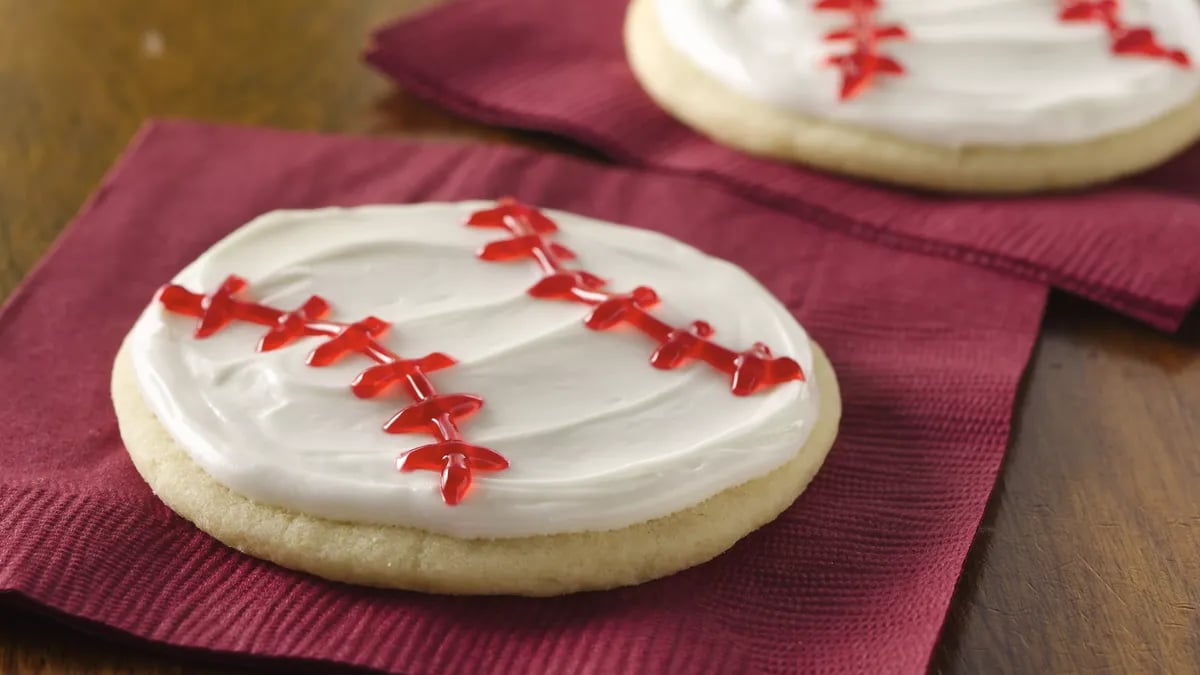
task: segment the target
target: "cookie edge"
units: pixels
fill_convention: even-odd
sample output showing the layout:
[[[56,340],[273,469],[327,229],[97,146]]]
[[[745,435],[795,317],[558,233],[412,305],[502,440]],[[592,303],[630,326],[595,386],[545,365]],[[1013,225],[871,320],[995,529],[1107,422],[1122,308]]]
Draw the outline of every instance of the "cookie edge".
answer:
[[[724,491],[695,506],[670,515],[619,529],[500,539],[462,539],[414,528],[341,522],[253,502],[217,482],[179,447],[146,404],[138,385],[127,339],[116,356],[110,387],[121,435],[131,460],[152,491],[172,510],[226,545],[250,555],[323,578],[361,585],[460,595],[496,595],[550,596],[638,584],[709,561],[782,513],[803,492],[823,462],[836,436],[842,408],[836,377],[824,351],[813,341],[814,373],[820,395],[818,420],[806,443],[792,460],[766,475]]]

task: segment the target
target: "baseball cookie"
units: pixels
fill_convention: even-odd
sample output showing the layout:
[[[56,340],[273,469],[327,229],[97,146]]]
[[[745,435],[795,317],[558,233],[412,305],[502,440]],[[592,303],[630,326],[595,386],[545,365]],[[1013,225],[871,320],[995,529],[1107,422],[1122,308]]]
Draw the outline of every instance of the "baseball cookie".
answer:
[[[447,593],[551,595],[639,583],[705,562],[778,515],[804,490],[833,443],[841,410],[836,380],[827,360],[786,308],[744,271],[661,234],[503,201],[273,212],[260,217],[214,245],[158,293],[128,334],[114,365],[112,388],[120,429],[133,462],[156,494],[171,508],[229,546],[291,568],[350,583]]]
[[[626,17],[625,40],[631,67],[647,93],[673,116],[718,141],[758,155],[800,162],[831,171],[915,187],[949,191],[1020,192],[1073,188],[1106,181],[1153,166],[1192,144],[1200,132],[1200,4],[1186,0],[633,0]]]

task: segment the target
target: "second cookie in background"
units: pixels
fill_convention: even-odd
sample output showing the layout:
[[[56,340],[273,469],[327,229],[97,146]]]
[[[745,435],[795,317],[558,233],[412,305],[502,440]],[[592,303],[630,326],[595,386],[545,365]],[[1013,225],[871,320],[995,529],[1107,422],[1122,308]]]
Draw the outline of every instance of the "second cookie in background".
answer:
[[[646,92],[675,117],[715,140],[753,154],[802,163],[835,172],[912,187],[957,192],[1032,192],[1084,187],[1135,173],[1164,161],[1200,138],[1200,71],[1192,64],[1200,50],[1200,7],[1190,0],[1163,0],[1155,3],[1047,2],[1024,0],[1006,3],[918,2],[911,0],[819,0],[807,3],[772,0],[633,0],[627,16],[625,42],[632,69]]]

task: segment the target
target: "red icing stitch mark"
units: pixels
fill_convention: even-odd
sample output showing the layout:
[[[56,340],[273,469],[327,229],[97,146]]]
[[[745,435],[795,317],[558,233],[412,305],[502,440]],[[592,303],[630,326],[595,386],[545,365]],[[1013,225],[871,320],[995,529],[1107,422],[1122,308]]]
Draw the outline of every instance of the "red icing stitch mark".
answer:
[[[529,294],[534,297],[556,299],[570,299],[574,297],[575,289],[596,290],[603,288],[605,281],[587,272],[576,271],[574,272],[559,272],[551,274],[545,277],[528,290]]]
[[[840,100],[848,100],[861,94],[872,82],[877,74],[900,75],[906,71],[899,62],[879,51],[879,42],[891,39],[906,39],[908,35],[904,27],[898,24],[879,25],[874,20],[880,4],[878,0],[817,0],[813,9],[849,12],[851,21],[849,26],[831,31],[824,36],[826,42],[851,41],[852,47],[851,52],[828,56],[824,65],[837,67],[842,73],[842,84],[839,94]]]
[[[1125,24],[1121,16],[1121,8],[1119,0],[1060,0],[1059,20],[1065,22],[1087,22],[1103,24],[1108,33],[1111,52],[1121,56],[1137,56],[1171,61],[1181,67],[1189,67],[1191,62],[1187,53],[1180,49],[1167,47],[1159,43],[1151,28],[1143,26],[1132,26]]]
[[[472,470],[487,471],[500,471],[508,467],[506,459],[489,449],[459,441],[446,441],[446,442],[422,446],[410,451],[398,465],[401,471],[425,470],[440,471],[443,497],[447,504],[456,504],[460,502],[472,483]]]
[[[321,367],[335,363],[348,353],[357,353],[382,363],[389,361],[382,351],[380,345],[373,339],[382,335],[389,326],[387,322],[372,316],[363,320],[341,327],[332,338],[315,348],[307,357],[306,363],[311,366]]]
[[[235,301],[233,296],[245,287],[246,281],[240,277],[229,276],[211,296],[193,293],[180,286],[170,285],[161,290],[160,300],[168,310],[200,318],[194,333],[195,338],[208,337],[235,320],[240,320],[264,325],[273,326],[283,314],[280,310]]]
[[[703,361],[713,368],[730,376],[732,394],[746,396],[771,386],[793,380],[805,380],[805,375],[797,362],[787,357],[773,357],[765,345],[757,343],[745,352],[735,352],[710,340],[715,331],[707,322],[697,321],[684,328],[676,328],[655,317],[649,310],[659,303],[659,297],[653,289],[642,285],[627,294],[605,291],[606,281],[586,271],[567,269],[562,262],[567,258],[557,253],[565,248],[546,239],[559,228],[547,217],[533,208],[510,199],[501,199],[496,207],[474,213],[466,220],[469,226],[507,229],[512,237],[488,243],[478,253],[479,258],[490,261],[506,261],[521,258],[532,258],[542,270],[543,277],[526,291],[533,297],[571,301],[594,307],[583,321],[591,330],[605,330],[625,324],[648,336],[659,345],[649,359],[653,367],[666,370],[677,368],[692,360]]]
[[[452,394],[450,395],[433,395],[418,401],[403,409],[387,422],[384,428],[390,433],[416,433],[424,431],[435,434],[453,435],[451,430],[456,426],[459,419],[465,418],[476,412],[483,404],[482,398],[467,394]]]
[[[700,358],[709,344],[706,340],[713,335],[714,331],[709,324],[703,321],[694,321],[688,328],[672,330],[659,347],[651,356],[650,361],[651,365],[660,369],[674,369],[680,365],[686,360]]]
[[[740,353],[735,360],[736,369],[733,376],[732,387],[735,394],[744,395],[752,393],[769,384],[804,377],[797,362],[790,359],[773,359],[768,347],[762,343],[755,343],[750,350]]]
[[[311,296],[297,311],[284,313],[277,319],[276,323],[260,341],[257,348],[259,352],[271,351],[282,347],[301,337],[318,334],[309,328],[309,324],[322,318],[328,313],[329,307],[328,303],[318,296]]]
[[[441,493],[444,502],[452,506],[463,499],[472,483],[474,471],[492,472],[505,470],[509,464],[504,457],[489,449],[469,444],[462,440],[459,423],[483,405],[481,397],[468,394],[438,394],[427,374],[453,366],[456,362],[447,355],[436,352],[417,359],[401,358],[377,340],[389,327],[388,323],[374,316],[349,324],[323,320],[329,309],[328,302],[317,296],[310,297],[298,310],[288,312],[237,298],[247,284],[241,277],[229,276],[211,296],[194,293],[181,286],[170,284],[161,289],[158,299],[168,311],[198,318],[195,337],[204,339],[236,320],[266,326],[270,328],[257,345],[257,352],[272,351],[305,336],[321,336],[329,338],[308,354],[306,364],[316,367],[330,365],[350,354],[358,354],[376,362],[356,377],[351,386],[352,393],[360,398],[376,397],[393,384],[399,384],[414,402],[399,412],[383,426],[388,433],[429,433],[438,441],[421,446],[397,457],[396,466],[399,471],[432,470],[441,472]]]
[[[438,351],[416,360],[403,360],[379,364],[371,367],[359,374],[351,385],[352,391],[360,398],[373,398],[381,393],[392,384],[402,382],[408,386],[410,395],[416,398],[417,386],[413,380],[419,372],[430,373],[450,367],[456,363],[452,358]]]

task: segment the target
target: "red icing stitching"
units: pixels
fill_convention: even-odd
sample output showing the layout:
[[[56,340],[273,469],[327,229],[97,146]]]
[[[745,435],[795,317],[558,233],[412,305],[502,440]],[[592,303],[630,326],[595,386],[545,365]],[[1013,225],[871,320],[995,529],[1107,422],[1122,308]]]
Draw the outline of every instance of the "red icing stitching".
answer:
[[[896,75],[904,74],[904,68],[897,60],[879,52],[879,42],[891,39],[906,39],[908,35],[904,27],[898,24],[878,25],[874,19],[880,4],[879,0],[816,0],[814,10],[826,10],[850,12],[851,25],[827,33],[823,39],[828,42],[851,41],[853,46],[849,53],[828,56],[824,65],[837,67],[842,73],[842,84],[839,94],[840,100],[848,100],[861,94],[872,82],[877,74]]]
[[[1187,53],[1181,49],[1166,47],[1159,43],[1152,29],[1145,26],[1132,26],[1125,24],[1121,16],[1120,0],[1060,0],[1059,20],[1065,22],[1094,22],[1103,24],[1108,33],[1111,52],[1120,56],[1137,56],[1168,60],[1182,67],[1190,67],[1190,59]]]
[[[572,301],[594,307],[583,322],[592,330],[605,330],[625,323],[658,343],[649,363],[658,369],[673,369],[693,360],[699,360],[731,377],[731,392],[739,396],[746,396],[773,385],[793,380],[804,380],[804,373],[797,362],[787,357],[773,357],[766,344],[756,343],[746,351],[736,352],[708,340],[715,333],[710,325],[698,320],[683,328],[672,327],[651,314],[648,310],[660,301],[653,289],[642,285],[627,293],[614,293],[604,289],[606,281],[586,271],[568,269],[563,261],[575,259],[575,254],[564,246],[547,239],[559,229],[552,220],[537,210],[511,199],[501,199],[497,207],[473,213],[466,222],[470,226],[508,229],[511,238],[491,242],[482,247],[477,256],[486,261],[505,261],[523,258],[534,258],[544,276],[526,291],[532,297]]]
[[[396,465],[399,471],[427,470],[441,472],[441,496],[447,505],[459,504],[469,490],[474,471],[495,472],[508,468],[508,461],[495,451],[463,441],[458,425],[483,405],[481,397],[467,394],[439,394],[426,374],[455,365],[453,358],[436,352],[417,359],[403,359],[378,341],[390,324],[373,316],[354,323],[340,323],[323,319],[330,309],[327,301],[317,296],[310,297],[298,310],[288,312],[235,297],[248,285],[244,279],[230,275],[212,295],[197,294],[173,283],[162,288],[157,298],[168,311],[199,318],[194,334],[196,338],[206,338],[236,320],[269,327],[255,349],[260,352],[276,350],[302,337],[319,336],[329,338],[310,352],[305,363],[316,368],[332,364],[349,354],[360,354],[376,363],[357,375],[350,388],[358,398],[373,398],[394,385],[403,389],[414,402],[393,416],[383,427],[387,433],[427,433],[439,440],[397,456]]]

